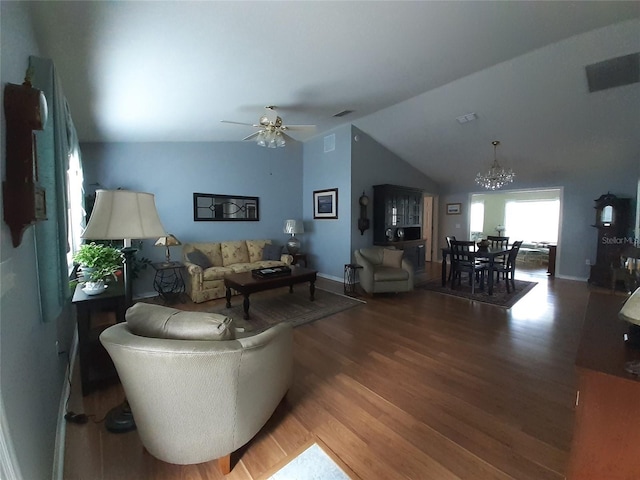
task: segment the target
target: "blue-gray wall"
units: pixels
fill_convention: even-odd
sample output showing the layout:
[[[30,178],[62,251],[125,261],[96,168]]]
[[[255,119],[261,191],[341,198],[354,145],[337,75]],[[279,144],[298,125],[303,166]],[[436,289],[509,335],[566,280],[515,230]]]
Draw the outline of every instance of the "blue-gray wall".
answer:
[[[590,169],[578,170],[564,176],[558,175],[553,181],[541,184],[518,181],[513,184],[513,189],[526,189],[556,187],[563,187],[560,235],[556,276],[584,280],[589,277],[590,267],[586,265],[585,259],[595,262],[597,243],[597,230],[591,226],[595,222],[594,200],[607,192],[632,199],[631,218],[631,225],[635,224],[634,218],[636,209],[637,179],[633,172],[637,171],[640,158],[628,158],[623,165],[615,169],[604,163],[600,169]],[[479,191],[446,194],[441,197],[440,206],[440,241],[443,245],[445,235],[455,235],[461,238],[468,238],[469,212],[469,193],[479,193]],[[444,211],[446,203],[458,203],[462,203],[462,216],[447,216]]]
[[[373,185],[384,184],[391,184],[422,189],[427,194],[437,195],[440,187],[427,176],[413,167],[365,133],[354,126],[352,130],[352,184],[353,196],[351,206],[353,214],[353,221],[351,227],[351,252],[359,248],[373,245]],[[371,228],[361,235],[356,225],[360,210],[358,199],[364,190],[371,201],[367,211],[371,222]]]
[[[339,280],[343,278],[344,264],[350,263],[350,240],[352,216],[351,205],[351,144],[350,125],[345,125],[304,143],[304,167],[303,176],[300,180],[303,185],[303,212],[305,224],[305,234],[303,240],[305,247],[311,254],[311,263],[322,275]],[[338,188],[338,219],[314,219],[313,191]],[[335,149],[325,153],[325,138],[335,135]]]
[[[20,471],[24,479],[46,479],[52,476],[56,430],[62,389],[65,381],[66,355],[58,355],[56,344],[59,338],[68,341],[74,322],[68,307],[63,311],[63,317],[47,323],[42,322],[39,306],[37,266],[33,226],[25,230],[22,242],[17,248],[13,248],[9,228],[1,221],[0,234],[0,393],[1,433],[14,449]],[[2,50],[0,75],[3,87],[7,83],[22,84],[27,67],[29,55],[38,55],[39,51],[27,14],[28,2],[0,2],[0,25]],[[4,115],[2,115],[0,150],[3,180],[6,179],[6,127]],[[61,344],[59,349],[68,351],[70,345]],[[12,207],[3,204],[2,209]]]
[[[250,142],[225,142],[211,143],[81,143],[86,190],[92,194],[96,188],[113,189],[122,188],[153,193],[160,218],[167,232],[175,235],[182,243],[267,238],[283,246],[289,236],[283,233],[284,220],[291,218],[302,218],[302,144],[289,142],[286,148],[273,149],[261,148]],[[193,192],[259,197],[260,221],[233,221],[193,222]],[[154,261],[164,259],[165,249],[152,246],[156,239],[145,240],[140,254]],[[148,269],[134,283],[134,293],[141,294],[152,292],[152,270]],[[181,259],[181,247],[171,247],[172,258]]]

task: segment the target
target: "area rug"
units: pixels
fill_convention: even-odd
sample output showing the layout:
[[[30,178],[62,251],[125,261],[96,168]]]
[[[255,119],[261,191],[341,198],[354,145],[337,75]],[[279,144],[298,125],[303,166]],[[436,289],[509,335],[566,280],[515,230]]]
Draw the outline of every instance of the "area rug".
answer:
[[[310,445],[304,445],[303,451],[290,460],[286,459],[284,466],[277,465],[275,474],[270,472],[262,479],[269,480],[354,480],[357,478],[351,471],[334,453],[321,443],[315,442]]]
[[[207,311],[233,318],[237,327],[243,328],[247,331],[261,331],[284,321],[291,323],[294,327],[311,322],[366,303],[358,299],[315,288],[314,302],[309,300],[309,288],[301,287],[289,293],[288,287],[280,289],[257,293],[250,296],[249,320],[243,320],[243,298],[240,294],[231,298],[232,308],[218,307]]]
[[[436,280],[430,280],[418,288],[420,288],[444,294],[463,298],[494,305],[508,309],[510,308],[521,299],[533,288],[537,285],[537,282],[532,282],[519,280],[515,279],[515,291],[511,288],[511,293],[507,293],[505,281],[502,280],[498,283],[494,283],[493,291],[493,295],[488,295],[486,284],[483,292],[476,288],[475,293],[471,294],[471,288],[463,279],[462,284],[454,289],[450,289],[450,281],[443,288],[441,279]]]

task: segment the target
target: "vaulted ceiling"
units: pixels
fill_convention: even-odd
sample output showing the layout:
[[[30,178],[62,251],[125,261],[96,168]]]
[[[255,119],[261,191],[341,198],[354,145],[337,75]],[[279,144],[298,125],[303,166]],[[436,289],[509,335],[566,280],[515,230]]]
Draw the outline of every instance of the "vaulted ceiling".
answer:
[[[640,51],[640,2],[497,2],[459,1],[437,2],[368,1],[338,2],[105,2],[46,2],[31,2],[34,29],[43,55],[54,59],[82,141],[132,142],[165,141],[238,141],[255,131],[252,127],[220,123],[222,119],[255,124],[267,105],[276,105],[286,124],[317,124],[314,132],[290,134],[301,142],[345,123],[352,123],[448,189],[473,189],[474,172],[488,167],[493,157],[492,139],[502,141],[497,157],[530,181],[548,181],[553,175],[576,167],[571,163],[579,158],[583,168],[595,162],[640,159],[640,83],[589,94],[583,67],[612,57]],[[455,117],[474,112],[478,119],[461,125]],[[333,115],[346,109],[354,112],[338,119]]]

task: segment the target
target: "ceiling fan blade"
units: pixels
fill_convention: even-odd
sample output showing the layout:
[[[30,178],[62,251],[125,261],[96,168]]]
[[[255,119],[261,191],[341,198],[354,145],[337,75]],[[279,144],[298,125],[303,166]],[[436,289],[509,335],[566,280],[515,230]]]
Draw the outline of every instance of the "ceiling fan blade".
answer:
[[[242,139],[242,141],[244,141],[249,140],[259,135],[260,133],[261,132],[256,132]]]
[[[300,130],[315,129],[317,125],[286,125],[282,127],[287,130]]]
[[[232,124],[248,126],[257,127],[258,125],[251,124],[247,123],[231,121],[221,120],[221,123],[225,123]]]

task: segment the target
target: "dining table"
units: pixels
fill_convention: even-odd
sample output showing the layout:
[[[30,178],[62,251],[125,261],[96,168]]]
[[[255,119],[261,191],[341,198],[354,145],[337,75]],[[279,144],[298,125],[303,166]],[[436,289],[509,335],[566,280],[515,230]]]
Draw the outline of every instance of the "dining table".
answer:
[[[495,248],[487,247],[485,248],[478,248],[476,251],[468,252],[469,256],[487,261],[488,273],[488,295],[493,295],[493,283],[495,259],[498,257],[506,255],[509,253],[509,248]],[[442,247],[442,286],[444,287],[447,282],[447,263],[452,263],[451,259],[452,249],[448,247]]]

